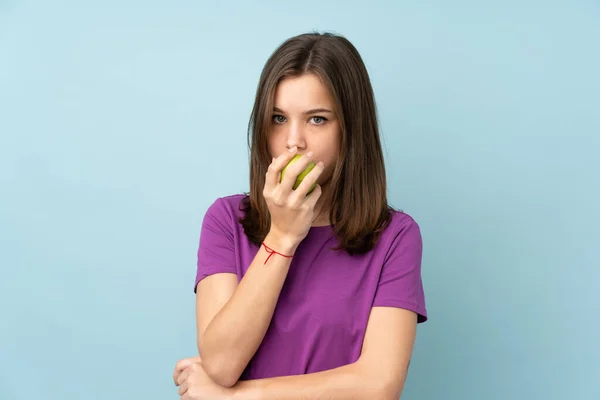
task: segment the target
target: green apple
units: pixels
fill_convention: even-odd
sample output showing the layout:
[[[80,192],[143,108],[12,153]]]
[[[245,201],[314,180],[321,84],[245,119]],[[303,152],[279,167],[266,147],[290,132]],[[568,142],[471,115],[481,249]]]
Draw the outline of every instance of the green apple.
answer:
[[[315,163],[311,161],[305,169],[297,176],[296,181],[293,186],[294,191],[299,186],[302,181],[311,170],[315,167]],[[283,180],[286,169],[293,163],[302,157],[302,155],[298,154],[291,159],[281,172],[280,177],[280,182]],[[316,183],[314,183],[309,190],[308,193],[312,192],[316,186]]]

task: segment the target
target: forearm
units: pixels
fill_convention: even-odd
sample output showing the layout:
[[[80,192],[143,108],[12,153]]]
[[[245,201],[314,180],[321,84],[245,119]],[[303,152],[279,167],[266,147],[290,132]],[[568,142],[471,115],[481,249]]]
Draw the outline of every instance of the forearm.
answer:
[[[245,400],[359,400],[370,399],[385,400],[398,399],[399,394],[390,393],[389,389],[382,385],[381,380],[358,363],[354,363],[337,368],[310,374],[290,376],[244,381],[240,381],[233,387],[234,391],[233,399]]]
[[[263,340],[273,315],[274,310],[289,269],[291,259],[273,254],[265,265],[265,261],[270,255],[262,245],[231,298],[215,316],[208,325],[199,341],[199,351],[207,372],[215,381],[224,386],[232,386],[237,380]],[[270,247],[284,254],[293,254],[297,245],[269,233],[265,239],[265,243]]]

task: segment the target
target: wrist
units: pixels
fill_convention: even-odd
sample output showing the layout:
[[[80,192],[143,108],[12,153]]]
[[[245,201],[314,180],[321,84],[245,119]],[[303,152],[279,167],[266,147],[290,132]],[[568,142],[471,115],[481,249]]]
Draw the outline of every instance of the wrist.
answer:
[[[252,381],[238,381],[235,386],[231,387],[232,391],[230,393],[229,400],[258,400],[264,397],[261,392],[259,387],[255,386]]]
[[[268,246],[280,253],[290,256],[294,255],[295,252],[299,244],[299,242],[294,238],[284,234],[280,234],[272,230],[271,230],[264,239],[264,243]]]

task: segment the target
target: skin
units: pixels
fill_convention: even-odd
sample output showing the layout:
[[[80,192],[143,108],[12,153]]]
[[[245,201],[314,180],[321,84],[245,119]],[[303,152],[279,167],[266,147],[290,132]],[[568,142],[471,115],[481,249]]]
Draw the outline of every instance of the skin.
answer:
[[[261,247],[247,272],[239,283],[236,275],[223,273],[209,276],[198,283],[196,310],[199,356],[183,359],[176,364],[173,376],[179,394],[183,400],[280,399],[313,399],[346,400],[371,398],[385,400],[397,400],[402,392],[415,339],[417,316],[412,311],[391,307],[373,307],[369,318],[361,355],[355,363],[334,369],[311,374],[246,381],[237,380],[261,342],[271,319],[281,288],[289,270],[290,258],[274,256],[263,266],[264,261],[269,254]],[[329,183],[339,150],[341,131],[331,95],[314,74],[284,79],[276,89],[269,148],[274,160],[268,170],[263,194],[271,214],[271,228],[264,242],[285,254],[293,256],[298,245],[306,235],[311,226],[328,225],[327,213],[328,205],[322,203],[323,193],[329,190]],[[291,189],[296,177],[311,160],[318,164],[296,190]],[[280,172],[295,154],[303,154],[302,158],[287,169],[283,182],[279,183]],[[307,195],[309,187],[315,182],[319,182],[314,191]],[[244,332],[233,328],[244,325]]]
[[[271,155],[277,156],[292,148],[296,147],[299,154],[312,153],[312,158],[316,161],[323,162],[325,168],[318,181],[324,191],[329,190],[329,182],[337,160],[341,138],[341,130],[340,123],[334,111],[335,107],[334,99],[316,75],[308,74],[298,77],[290,77],[280,82],[277,88],[274,99],[274,111],[272,129],[269,139],[269,148]],[[327,217],[328,206],[319,201],[316,207],[317,213],[322,215],[313,224],[313,226],[326,225],[330,224]]]

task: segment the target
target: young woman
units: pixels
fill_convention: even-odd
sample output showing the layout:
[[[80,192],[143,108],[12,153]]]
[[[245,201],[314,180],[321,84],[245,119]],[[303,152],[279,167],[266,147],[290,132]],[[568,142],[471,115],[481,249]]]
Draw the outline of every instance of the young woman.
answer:
[[[182,399],[398,399],[403,388],[413,348],[417,324],[427,320],[421,273],[422,240],[418,224],[407,214],[390,208],[386,195],[386,175],[379,135],[374,97],[368,74],[359,53],[346,38],[331,34],[306,34],[288,39],[269,58],[260,78],[249,128],[250,156],[250,193],[219,197],[209,208],[203,220],[198,252],[196,285],[197,329],[199,356],[178,361],[173,376]],[[312,162],[316,165],[294,189],[298,176]],[[289,164],[296,155],[302,156]]]

